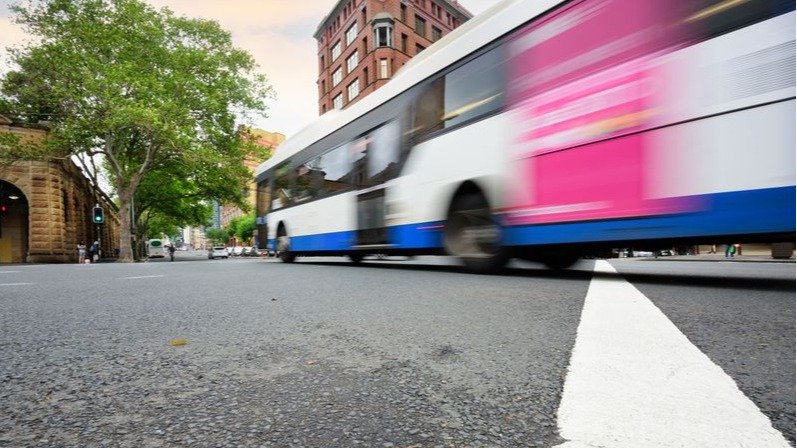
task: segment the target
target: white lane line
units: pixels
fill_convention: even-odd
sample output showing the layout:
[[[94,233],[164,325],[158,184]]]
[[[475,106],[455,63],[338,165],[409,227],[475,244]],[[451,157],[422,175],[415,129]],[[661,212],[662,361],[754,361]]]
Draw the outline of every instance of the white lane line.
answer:
[[[120,279],[135,279],[154,278],[161,278],[165,276],[163,275],[150,275],[146,276],[140,276],[124,277]]]
[[[22,271],[0,271],[0,274],[8,274],[15,273],[19,273]]]
[[[33,285],[33,283],[3,283],[5,284],[0,284],[0,286],[18,286],[29,285]]]
[[[558,412],[560,435],[568,441],[558,446],[564,448],[598,447],[633,448],[652,446],[661,447],[791,447],[781,433],[774,429],[769,419],[739,389],[733,379],[689,341],[685,335],[644,295],[624,279],[598,276],[591,280],[584,306]],[[596,261],[595,273],[617,273],[607,261]]]

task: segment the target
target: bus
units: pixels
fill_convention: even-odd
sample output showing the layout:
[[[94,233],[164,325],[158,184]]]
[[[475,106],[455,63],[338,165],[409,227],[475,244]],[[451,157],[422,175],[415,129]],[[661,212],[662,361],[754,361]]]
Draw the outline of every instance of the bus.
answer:
[[[474,271],[494,271],[513,257],[539,261],[553,268],[567,268],[580,257],[618,247],[667,248],[685,244],[795,241],[795,3],[783,0],[507,0],[473,18],[409,61],[386,85],[343,110],[330,111],[286,141],[257,170],[257,240],[290,263],[298,256],[348,255],[355,263],[372,254],[451,254]]]
[[[147,258],[165,258],[164,242],[162,239],[149,239],[147,243]]]

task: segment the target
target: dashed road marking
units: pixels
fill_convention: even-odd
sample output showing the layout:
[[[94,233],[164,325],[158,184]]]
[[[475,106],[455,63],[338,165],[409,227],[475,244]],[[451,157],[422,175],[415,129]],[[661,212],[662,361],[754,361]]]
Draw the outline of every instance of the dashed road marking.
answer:
[[[33,285],[33,283],[2,283],[4,284],[0,284],[0,286],[20,286],[29,285]]]
[[[19,273],[22,271],[0,271],[0,274],[8,274],[15,273]]]
[[[625,448],[645,446],[672,447],[696,446],[705,447],[791,447],[782,434],[773,428],[771,422],[748,397],[743,394],[731,377],[702,352],[646,297],[631,284],[619,277],[599,276],[592,278],[586,298],[558,412],[559,435],[568,440],[559,448],[572,448],[606,446]],[[607,261],[596,261],[595,273],[617,274]]]

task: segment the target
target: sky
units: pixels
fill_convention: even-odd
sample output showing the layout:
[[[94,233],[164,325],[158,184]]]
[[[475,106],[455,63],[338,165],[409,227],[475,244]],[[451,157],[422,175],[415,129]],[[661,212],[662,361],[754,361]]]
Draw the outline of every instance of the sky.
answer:
[[[269,103],[268,117],[255,119],[254,125],[268,131],[282,133],[289,137],[318,117],[318,97],[316,83],[318,74],[317,45],[313,35],[318,25],[335,4],[337,0],[144,0],[156,7],[167,7],[180,15],[217,20],[223,28],[231,31],[235,45],[251,53],[277,93],[277,98]],[[25,33],[12,21],[8,6],[18,0],[0,0],[0,75],[10,68],[5,48],[19,44],[25,40]],[[476,16],[501,0],[458,0],[461,4]]]

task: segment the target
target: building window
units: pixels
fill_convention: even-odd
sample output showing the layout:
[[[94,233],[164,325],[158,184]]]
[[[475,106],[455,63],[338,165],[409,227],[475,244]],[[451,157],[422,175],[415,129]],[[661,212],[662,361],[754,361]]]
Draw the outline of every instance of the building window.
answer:
[[[359,95],[360,90],[359,79],[356,79],[355,81],[350,84],[349,85],[347,89],[348,93],[348,101],[350,102]]]
[[[340,67],[333,73],[332,78],[333,87],[340,83],[342,79],[342,68]]]
[[[322,54],[320,57],[320,62],[321,70],[326,69],[325,58]]]
[[[417,44],[416,45],[416,55],[422,52],[425,48],[424,46]]]
[[[342,93],[334,97],[333,102],[333,108],[338,109],[342,109],[343,105],[343,100]]]
[[[331,56],[333,61],[337,59],[340,55],[342,50],[342,45],[340,41],[339,41],[335,43],[335,44],[332,48],[331,52]]]
[[[363,70],[364,79],[366,87],[369,83],[369,71],[367,67],[366,66]]]
[[[326,85],[324,80],[322,80],[321,83],[321,91],[322,95],[326,93]]]
[[[351,44],[351,43],[355,41],[357,34],[357,22],[354,22],[350,28],[346,31],[346,44],[347,46]]]
[[[417,15],[415,17],[415,32],[421,36],[426,38],[426,21],[421,17]]]
[[[406,18],[407,8],[405,4],[401,4],[400,7],[400,19],[402,22],[406,22],[407,19]]]
[[[432,29],[432,41],[434,42],[440,39],[442,35],[442,34],[441,30],[433,26]]]
[[[375,43],[376,47],[392,47],[392,25],[385,23],[381,23],[375,26]]]
[[[390,76],[389,68],[388,59],[380,59],[379,64],[379,77],[384,79],[385,78],[389,78]]]
[[[362,21],[364,25],[364,27],[367,22],[367,12],[366,7],[363,7],[362,12],[361,10]]]
[[[356,50],[347,60],[347,73],[351,73],[356,67],[359,62],[358,53]]]
[[[408,37],[407,35],[402,33],[401,36],[401,51],[405,53],[406,54],[407,53]]]

